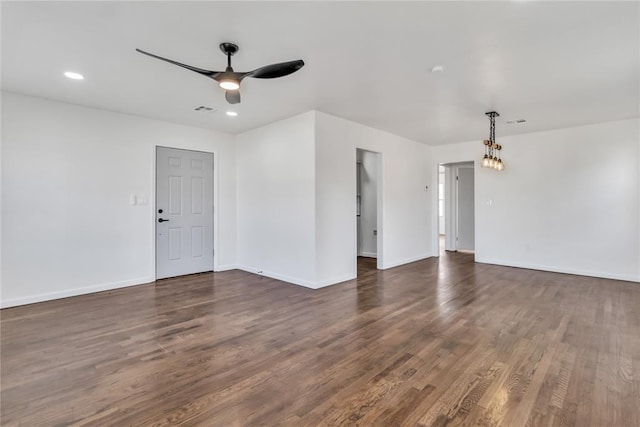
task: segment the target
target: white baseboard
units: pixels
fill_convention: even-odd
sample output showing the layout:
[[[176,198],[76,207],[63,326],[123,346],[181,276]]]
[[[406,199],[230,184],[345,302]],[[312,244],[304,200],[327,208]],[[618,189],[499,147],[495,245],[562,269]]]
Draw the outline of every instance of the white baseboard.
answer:
[[[226,265],[219,266],[213,270],[215,271],[213,272],[219,272],[232,270],[237,269],[237,266],[235,265],[230,264]]]
[[[262,270],[261,269],[247,266],[237,265],[236,268],[247,272],[279,280],[293,284],[313,289],[316,289],[315,284],[316,283],[306,280],[292,277],[268,271]]]
[[[268,271],[261,270],[256,268],[244,266],[236,266],[237,269],[254,274],[271,278],[312,289],[317,289],[351,280],[356,278],[356,275],[352,273],[316,282],[292,277]]]
[[[58,299],[82,295],[99,292],[111,290],[153,282],[155,279],[151,277],[140,277],[126,280],[100,284],[86,287],[70,289],[16,298],[9,299],[0,301],[0,308],[6,308],[29,304]]]
[[[555,266],[544,265],[500,260],[483,258],[479,258],[476,256],[475,262],[489,264],[504,266],[537,270],[576,275],[626,281],[635,282],[640,282],[640,276],[629,275],[579,269],[568,268]]]
[[[345,282],[357,278],[357,275],[355,274],[350,273],[350,274],[340,276],[325,280],[321,281],[315,283],[315,289],[317,289],[337,284]]]
[[[150,283],[156,280],[152,277],[140,277],[137,278],[72,289],[45,293],[23,297],[0,300],[0,308],[7,308],[53,300],[77,296],[127,287]],[[351,274],[337,277],[319,282],[313,282],[288,276],[266,271],[258,273],[259,269],[244,266],[228,265],[216,267],[218,272],[237,269],[264,276],[312,289],[316,289],[354,279],[355,275]]]
[[[397,261],[393,261],[389,263],[385,263],[385,264],[382,269],[387,269],[395,267],[409,263],[433,257],[433,255],[431,254],[425,254],[405,259]]]
[[[377,258],[377,254],[376,253],[362,252],[357,255],[361,257]]]

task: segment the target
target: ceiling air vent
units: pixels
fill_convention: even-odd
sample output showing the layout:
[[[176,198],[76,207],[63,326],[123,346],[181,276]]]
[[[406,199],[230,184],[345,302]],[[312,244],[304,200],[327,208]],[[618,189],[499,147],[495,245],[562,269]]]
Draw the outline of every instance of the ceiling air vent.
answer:
[[[218,111],[213,108],[205,106],[199,106],[193,109],[196,111],[209,112],[213,112]]]

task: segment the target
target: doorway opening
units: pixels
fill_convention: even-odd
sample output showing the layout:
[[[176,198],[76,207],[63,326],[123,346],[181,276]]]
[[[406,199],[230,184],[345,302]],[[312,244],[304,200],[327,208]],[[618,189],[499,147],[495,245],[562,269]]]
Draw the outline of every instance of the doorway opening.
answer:
[[[474,194],[475,190],[474,173],[474,162],[464,162],[439,165],[438,199],[439,219],[438,223],[440,252],[451,251],[470,253],[475,253],[475,205]]]
[[[446,221],[445,214],[445,169],[444,165],[440,164],[438,166],[438,236],[438,245],[439,253],[442,254],[444,250],[445,246],[445,225]]]
[[[214,198],[213,183],[213,153],[163,147],[157,146],[156,152],[155,242],[156,279],[160,279],[210,271],[214,270],[214,226],[213,203]]]
[[[356,268],[356,272],[358,276],[368,271],[373,271],[382,267],[381,254],[381,174],[382,170],[381,159],[382,154],[362,149],[356,149]]]

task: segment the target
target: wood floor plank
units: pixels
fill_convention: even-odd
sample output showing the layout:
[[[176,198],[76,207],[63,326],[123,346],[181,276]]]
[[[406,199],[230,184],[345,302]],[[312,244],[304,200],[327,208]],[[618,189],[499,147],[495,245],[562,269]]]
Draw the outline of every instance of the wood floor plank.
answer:
[[[442,256],[383,271],[375,271],[375,259],[358,259],[358,279],[315,291],[240,271],[201,274],[163,280],[152,284],[0,310],[0,424],[9,426],[172,425],[232,426],[253,425],[313,426],[328,425],[396,426],[640,426],[640,284],[474,263],[472,255],[444,252]]]

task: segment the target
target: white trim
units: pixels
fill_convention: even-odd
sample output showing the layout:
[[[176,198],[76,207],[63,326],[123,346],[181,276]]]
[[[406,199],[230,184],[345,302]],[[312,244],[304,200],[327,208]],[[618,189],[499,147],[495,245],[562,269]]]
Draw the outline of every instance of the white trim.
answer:
[[[515,262],[492,259],[480,259],[476,258],[475,262],[480,263],[496,265],[501,266],[521,268],[543,271],[584,276],[634,282],[640,282],[640,275],[636,276],[629,274],[619,274],[588,270],[577,269],[553,266],[533,264],[529,263]]]
[[[315,283],[311,281],[296,278],[272,272],[266,271],[256,268],[247,266],[237,265],[236,268],[240,270],[260,276],[264,276],[282,281],[293,284],[313,289],[315,289]]]
[[[384,266],[383,269],[387,269],[414,262],[433,257],[433,255],[431,254],[425,254],[415,257],[411,257],[403,260],[397,261],[392,262]]]
[[[351,280],[356,279],[356,275],[352,273],[336,277],[318,282],[314,282],[302,279],[295,278],[267,271],[265,271],[255,268],[243,266],[236,266],[236,269],[260,276],[263,276],[292,284],[305,287],[311,289],[317,289],[340,283]]]
[[[0,301],[0,308],[6,308],[35,303],[71,297],[117,289],[127,287],[151,283],[155,281],[152,277],[140,277],[131,279],[95,285],[90,286],[34,295]]]
[[[375,253],[366,252],[362,252],[358,254],[358,256],[363,257],[373,258],[377,258],[377,254]]]
[[[381,269],[384,264],[384,258],[385,250],[384,241],[386,200],[385,195],[385,165],[384,161],[386,157],[384,157],[382,152],[379,152],[377,158],[377,208],[377,224],[376,239],[377,269]]]
[[[352,280],[357,278],[357,275],[353,274],[347,274],[345,275],[336,277],[315,283],[315,288],[313,289],[317,289],[337,284]]]
[[[444,198],[445,234],[445,250],[452,251],[457,250],[457,204],[458,200],[457,193],[457,169],[455,164],[447,164],[443,165],[445,169]]]
[[[227,271],[231,270],[238,269],[236,265],[232,264],[227,264],[229,265],[221,265],[214,269],[214,272],[218,272]]]

